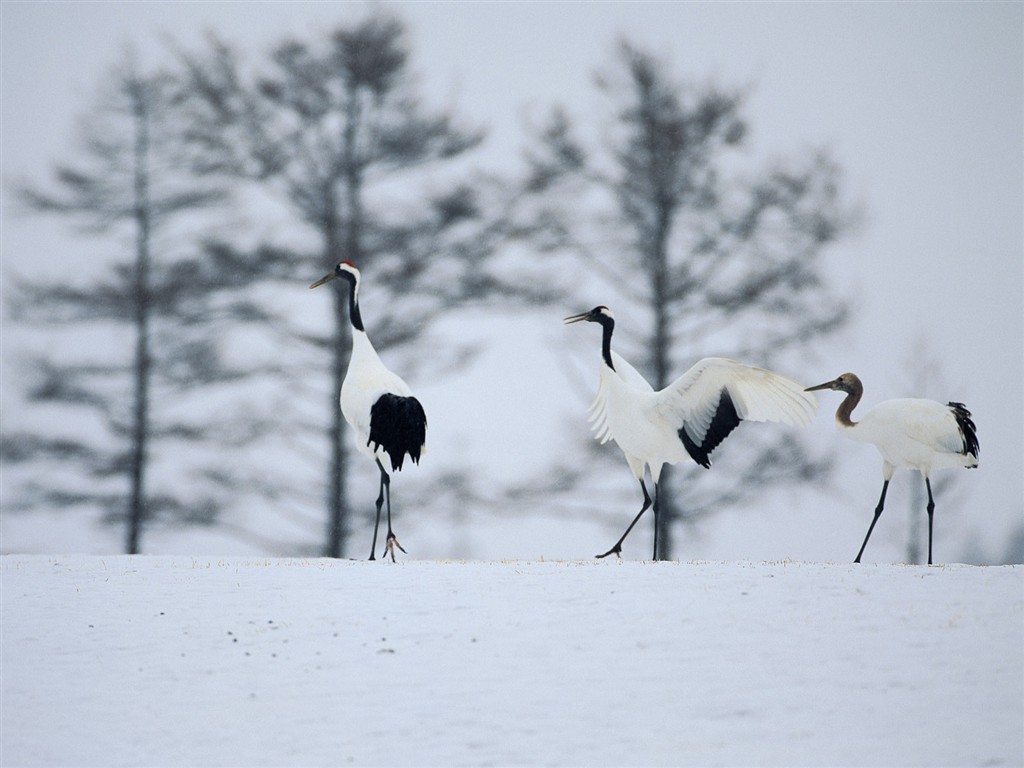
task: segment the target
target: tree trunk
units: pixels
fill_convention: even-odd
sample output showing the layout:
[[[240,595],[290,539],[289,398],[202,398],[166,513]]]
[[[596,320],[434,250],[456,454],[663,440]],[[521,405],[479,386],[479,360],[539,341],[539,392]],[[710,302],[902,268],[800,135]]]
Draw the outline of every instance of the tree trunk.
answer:
[[[346,423],[340,409],[338,398],[350,356],[351,344],[351,327],[347,305],[348,297],[345,291],[336,291],[334,355],[332,369],[332,403],[333,417],[330,437],[332,456],[330,471],[329,527],[326,554],[331,557],[343,557],[349,526],[349,510],[346,479],[347,469],[347,450],[345,444]],[[325,192],[325,219],[324,234],[326,263],[333,264],[341,257],[361,266],[362,210],[362,177],[359,164],[357,143],[361,112],[355,87],[350,85],[346,110],[346,123],[343,137],[345,210],[344,243],[340,242],[337,199],[333,182]]]
[[[136,128],[134,166],[134,183],[136,238],[136,250],[134,312],[136,339],[134,366],[134,400],[130,470],[130,494],[126,548],[127,554],[137,554],[140,550],[141,533],[145,523],[145,473],[147,458],[151,357],[149,333],[150,293],[149,285],[151,212],[149,198],[148,154],[149,146],[148,117],[143,95],[136,92],[134,106]]]
[[[910,518],[908,539],[906,549],[906,563],[912,565],[921,563],[921,533],[922,511],[925,507],[923,489],[923,482],[918,483],[919,477],[914,477],[914,482],[910,490]]]
[[[331,411],[329,438],[331,454],[328,488],[328,513],[329,517],[325,556],[339,558],[343,556],[349,531],[349,511],[347,499],[347,450],[345,444],[347,425],[340,408],[339,394],[347,369],[351,346],[351,335],[349,317],[347,310],[348,294],[344,291],[336,289],[334,308],[335,329],[331,370],[331,391],[329,404]],[[324,238],[324,262],[331,265],[339,259],[340,247],[336,215],[330,215],[325,225]]]
[[[663,196],[658,202],[657,218],[650,247],[650,271],[654,316],[652,359],[655,389],[660,390],[670,382],[671,372],[671,321],[669,309],[671,288],[669,283],[667,245],[671,221],[671,204]],[[673,557],[673,524],[679,517],[678,507],[672,489],[675,472],[673,467],[666,465],[663,470],[659,484],[659,510],[657,518],[658,551],[654,554],[657,560],[667,560]]]

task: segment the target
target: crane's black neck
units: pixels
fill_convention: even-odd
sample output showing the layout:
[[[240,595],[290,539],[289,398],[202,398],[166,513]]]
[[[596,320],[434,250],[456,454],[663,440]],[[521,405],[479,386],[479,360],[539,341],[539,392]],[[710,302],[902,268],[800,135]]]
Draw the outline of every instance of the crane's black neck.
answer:
[[[355,330],[364,331],[364,328],[358,302],[358,283],[356,277],[350,273],[343,272],[341,276],[349,285],[349,312],[351,325]]]
[[[601,325],[603,330],[602,339],[602,356],[605,363],[613,372],[615,369],[611,356],[611,340],[614,329],[614,319],[605,315],[599,315],[597,320]]]

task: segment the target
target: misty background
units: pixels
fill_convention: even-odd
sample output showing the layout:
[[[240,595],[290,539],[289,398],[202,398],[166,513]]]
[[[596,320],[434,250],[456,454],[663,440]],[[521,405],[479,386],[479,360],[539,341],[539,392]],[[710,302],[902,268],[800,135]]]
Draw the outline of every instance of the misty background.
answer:
[[[591,441],[584,414],[596,388],[599,340],[594,328],[563,327],[560,318],[604,302],[617,311],[616,348],[654,380],[676,377],[703,355],[718,354],[766,363],[810,386],[852,370],[866,383],[863,408],[892,397],[919,396],[966,402],[979,428],[981,468],[936,476],[936,562],[1017,563],[1024,559],[1022,451],[1024,93],[1020,4],[412,3],[2,3],[2,312],[0,551],[122,553],[131,516],[137,334],[138,209],[108,196],[132,191],[133,123],[102,121],[125,113],[109,87],[142,75],[159,110],[146,141],[168,151],[154,167],[147,317],[153,363],[137,550],[148,553],[366,556],[376,471],[352,451],[350,434],[331,444],[339,359],[346,359],[335,297],[305,287],[348,253],[364,269],[363,314],[371,340],[423,401],[430,422],[425,460],[394,477],[395,528],[413,558],[577,558],[605,550],[639,508],[636,487],[617,447]],[[842,439],[831,420],[840,396],[824,394],[816,423],[800,435],[761,425],[743,425],[716,453],[711,471],[682,466],[671,481],[673,558],[852,560],[878,495],[881,460],[873,448]],[[915,560],[920,554],[924,500],[919,475],[897,474],[865,560]],[[316,76],[315,58],[334,50],[363,51],[347,60],[363,88],[358,112],[339,85],[336,114],[318,115],[330,94],[296,97]],[[646,153],[678,171],[671,184],[637,166]],[[627,540],[627,558],[647,553],[650,519]],[[347,197],[326,206],[332,186],[315,187],[330,166]],[[659,306],[672,329],[667,346],[656,345]],[[644,103],[661,122],[662,132],[643,134]],[[648,270],[659,251],[670,271],[667,284]],[[85,222],[67,194],[91,199]],[[351,175],[353,152],[367,160],[364,174]],[[360,48],[361,31],[389,43]],[[230,60],[247,89],[231,90]],[[343,130],[371,114],[358,137]],[[659,209],[673,225],[657,229]]]

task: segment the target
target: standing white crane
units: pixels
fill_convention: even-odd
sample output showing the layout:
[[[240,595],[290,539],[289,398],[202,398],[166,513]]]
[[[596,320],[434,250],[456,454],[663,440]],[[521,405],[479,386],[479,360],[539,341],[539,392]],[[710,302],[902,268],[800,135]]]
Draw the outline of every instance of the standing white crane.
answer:
[[[790,425],[808,426],[818,405],[813,397],[806,394],[802,385],[770,371],[724,358],[704,358],[665,388],[657,392],[624,358],[611,350],[611,340],[615,323],[614,314],[603,304],[587,312],[565,318],[564,323],[595,322],[603,327],[600,383],[589,417],[596,437],[602,444],[613,438],[622,450],[634,477],[639,481],[643,495],[643,507],[613,547],[597,557],[620,556],[622,543],[652,502],[644,481],[645,467],[649,469],[654,488],[653,508],[655,516],[654,558],[657,554],[658,483],[664,464],[676,464],[689,458],[705,468],[710,468],[710,454],[742,420],[783,422]]]
[[[863,384],[854,373],[844,373],[835,379],[809,388],[808,392],[829,389],[847,393],[834,415],[842,433],[850,438],[875,445],[883,459],[883,487],[869,529],[854,562],[859,563],[869,538],[882,512],[890,480],[896,468],[916,469],[924,477],[928,495],[928,564],[932,565],[932,545],[934,502],[929,476],[932,470],[946,468],[974,468],[978,466],[979,445],[975,425],[967,408],[960,402],[943,403],[927,399],[895,399],[882,402],[867,411],[858,422],[852,421],[852,412],[863,396]]]
[[[359,307],[360,272],[350,261],[342,261],[329,273],[309,286],[311,290],[337,278],[343,278],[349,285],[350,300],[349,305],[352,330],[352,346],[349,364],[340,392],[340,405],[343,415],[354,431],[358,449],[374,460],[380,472],[380,491],[376,503],[376,521],[369,559],[374,560],[382,506],[386,498],[388,528],[385,550],[395,560],[395,547],[405,552],[392,531],[390,492],[390,477],[382,461],[385,456],[389,457],[392,471],[401,470],[406,454],[417,464],[425,448],[426,416],[423,408],[405,381],[384,366],[364,330]]]

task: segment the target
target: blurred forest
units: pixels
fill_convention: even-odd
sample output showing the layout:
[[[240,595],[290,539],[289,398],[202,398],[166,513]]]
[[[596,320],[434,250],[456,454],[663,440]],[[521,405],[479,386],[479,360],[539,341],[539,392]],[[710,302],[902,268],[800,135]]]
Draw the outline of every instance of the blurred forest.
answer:
[[[366,548],[350,535],[367,524],[373,491],[353,488],[352,443],[336,401],[351,345],[343,292],[310,296],[305,287],[343,258],[363,271],[368,333],[382,355],[414,385],[417,378],[441,379],[473,362],[475,348],[435,331],[443,317],[485,309],[514,319],[528,308],[547,307],[560,316],[606,302],[624,316],[616,346],[659,388],[705,354],[724,355],[789,372],[795,348],[841,327],[849,315],[846,299],[823,277],[822,254],[854,224],[855,214],[843,201],[841,171],[823,148],[760,164],[741,151],[747,131],[743,91],[692,83],[625,39],[612,46],[592,81],[607,109],[582,119],[553,104],[543,124],[524,126],[524,150],[516,172],[481,170],[473,155],[487,140],[486,126],[421,101],[409,63],[411,41],[399,17],[377,13],[306,39],[283,39],[266,51],[239,50],[215,35],[171,44],[168,67],[145,70],[129,48],[115,61],[78,129],[76,148],[51,173],[8,186],[28,215],[44,216],[104,246],[111,258],[78,261],[73,275],[23,274],[6,287],[10,319],[53,337],[28,360],[30,401],[51,416],[39,430],[3,434],[0,452],[8,480],[6,513],[30,514],[39,509],[102,510],[104,523],[123,528],[125,553],[147,552],[146,533],[158,526],[217,526],[271,554],[346,556]],[[468,525],[465,508],[506,516],[526,505],[556,516],[581,495],[623,501],[613,525],[627,522],[634,489],[619,450],[592,442],[583,417],[550,427],[578,434],[576,453],[528,483],[497,485],[452,466],[417,494],[416,515],[437,525]],[[681,527],[728,506],[744,504],[774,485],[827,483],[831,460],[810,450],[796,433],[756,433],[721,448],[731,454],[729,474],[684,465],[663,476],[662,558],[680,556],[674,541]],[[265,533],[252,511],[271,507],[303,532],[284,540]],[[250,225],[268,209],[293,222],[273,237]],[[592,380],[596,382],[599,343],[595,336]]]

